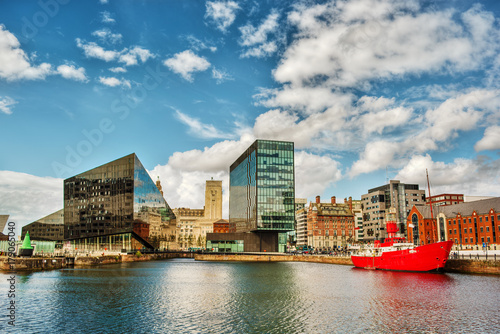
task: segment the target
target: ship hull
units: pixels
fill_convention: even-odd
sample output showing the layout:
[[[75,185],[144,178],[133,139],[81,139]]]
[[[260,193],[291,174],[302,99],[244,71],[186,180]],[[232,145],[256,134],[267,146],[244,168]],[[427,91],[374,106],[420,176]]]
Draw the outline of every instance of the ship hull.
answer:
[[[444,241],[441,242],[415,247],[411,249],[388,251],[383,252],[377,256],[370,256],[352,255],[351,258],[355,267],[369,269],[405,271],[416,271],[420,272],[433,271],[438,271],[444,268],[454,241]]]

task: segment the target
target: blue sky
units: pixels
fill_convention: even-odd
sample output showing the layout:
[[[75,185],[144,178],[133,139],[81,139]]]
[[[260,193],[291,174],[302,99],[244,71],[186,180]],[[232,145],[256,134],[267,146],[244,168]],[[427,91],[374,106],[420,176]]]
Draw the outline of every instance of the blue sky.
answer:
[[[500,4],[495,1],[393,1],[371,0],[343,1],[94,1],[44,0],[27,2],[0,1],[0,212],[23,225],[62,208],[62,180],[135,151],[154,179],[160,176],[168,203],[173,207],[203,208],[203,188],[206,179],[222,179],[225,192],[225,213],[227,217],[228,167],[256,138],[295,141],[296,153],[296,193],[298,197],[332,196],[360,198],[368,189],[384,184],[387,178],[425,185],[425,169],[429,170],[434,193],[447,192],[499,196],[500,108]]]

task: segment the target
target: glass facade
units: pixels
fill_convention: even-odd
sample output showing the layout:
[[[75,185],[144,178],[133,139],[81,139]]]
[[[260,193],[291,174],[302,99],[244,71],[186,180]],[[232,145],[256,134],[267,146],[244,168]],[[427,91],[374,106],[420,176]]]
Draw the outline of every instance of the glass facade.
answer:
[[[215,252],[221,252],[232,253],[243,252],[244,250],[244,241],[242,240],[209,240],[211,241],[207,241],[207,249],[212,251]]]
[[[131,154],[68,179],[64,180],[64,240],[76,240],[72,244],[80,246],[84,245],[89,249],[99,249],[99,245],[108,243],[108,249],[115,248],[109,246],[109,240],[116,241],[117,247],[125,245],[122,237],[104,239],[100,237],[124,234],[130,234],[144,246],[149,247],[147,240],[149,236],[148,221],[143,220],[149,216],[142,213],[151,212],[161,216],[162,223],[176,218],[174,214],[135,154]],[[127,242],[125,249],[137,246]]]
[[[295,214],[294,209],[294,142],[256,140],[230,168],[230,223],[236,227],[236,232],[242,232],[255,231],[284,232],[293,230]]]

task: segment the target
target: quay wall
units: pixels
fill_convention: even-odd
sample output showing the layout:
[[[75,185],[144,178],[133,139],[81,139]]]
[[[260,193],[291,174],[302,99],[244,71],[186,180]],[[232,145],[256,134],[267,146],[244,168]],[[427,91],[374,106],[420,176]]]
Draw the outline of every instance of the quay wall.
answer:
[[[259,255],[237,254],[195,254],[195,260],[204,261],[229,261],[264,262],[308,262],[334,264],[347,265],[354,265],[349,257],[314,256],[310,255],[305,256],[301,255]],[[445,265],[444,272],[454,273],[487,274],[500,275],[500,261],[488,260],[449,259]]]
[[[195,254],[195,260],[204,261],[232,261],[255,262],[304,262],[325,263],[329,264],[352,265],[351,257],[314,256],[316,255],[289,255],[247,254]]]
[[[500,261],[488,260],[449,259],[446,264],[445,268],[445,272],[456,273],[484,274],[489,274],[500,275]]]
[[[148,261],[175,258],[192,258],[194,253],[180,253],[163,253],[143,254],[139,256],[135,255],[115,255],[93,256],[58,257],[17,257],[9,259],[7,256],[0,257],[0,271],[34,271],[60,269],[70,266],[80,267],[101,265],[128,262]]]
[[[304,255],[286,255],[264,254],[199,254],[178,252],[180,253],[160,253],[136,255],[125,255],[85,256],[78,256],[73,258],[55,257],[45,257],[23,258],[18,257],[11,259],[5,256],[0,257],[0,271],[11,271],[11,263],[15,271],[26,271],[49,270],[65,268],[69,266],[81,267],[130,262],[147,261],[177,258],[193,258],[199,261],[231,261],[254,262],[308,262],[343,265],[352,265],[351,257],[344,257]],[[500,261],[491,260],[449,259],[446,264],[444,272],[455,273],[484,274],[500,275]]]

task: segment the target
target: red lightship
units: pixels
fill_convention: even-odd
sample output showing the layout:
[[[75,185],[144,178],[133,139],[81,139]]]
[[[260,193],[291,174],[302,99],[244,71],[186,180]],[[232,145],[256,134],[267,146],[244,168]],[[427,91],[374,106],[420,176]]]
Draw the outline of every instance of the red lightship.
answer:
[[[365,248],[350,256],[355,267],[370,269],[405,271],[416,271],[420,272],[431,271],[438,271],[444,268],[453,244],[452,240],[445,241],[419,246],[414,246],[413,243],[408,243],[404,237],[395,237],[398,230],[395,218],[395,209],[391,208],[387,214],[386,223],[387,230],[389,237],[382,243],[376,240],[372,247]]]

